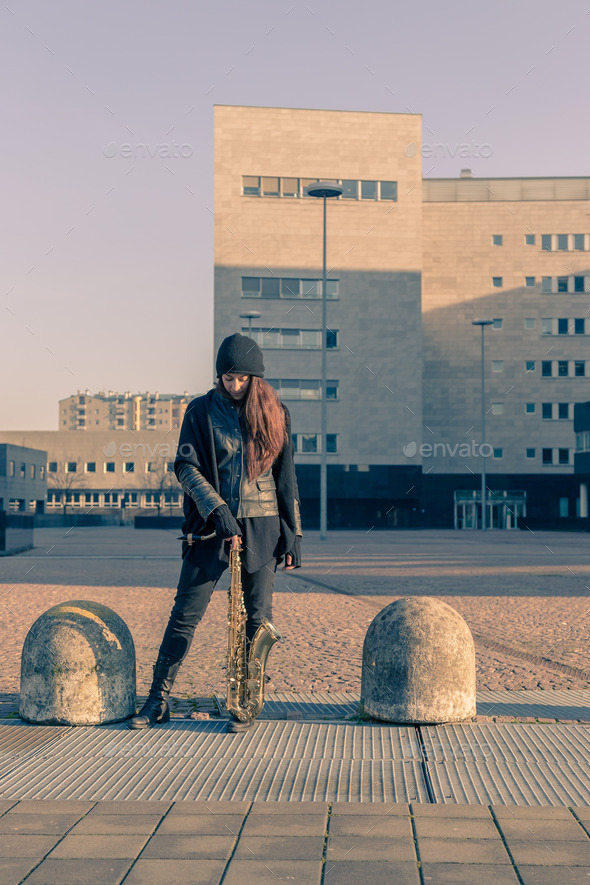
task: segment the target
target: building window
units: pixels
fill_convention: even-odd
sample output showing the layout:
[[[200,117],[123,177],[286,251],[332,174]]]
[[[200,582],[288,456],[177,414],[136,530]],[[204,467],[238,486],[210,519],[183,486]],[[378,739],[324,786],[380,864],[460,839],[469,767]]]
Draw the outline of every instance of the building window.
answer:
[[[553,416],[553,408],[552,403],[542,403],[542,416],[543,420],[552,420]]]
[[[281,178],[281,197],[294,198],[299,196],[300,191],[299,178]]]
[[[536,449],[534,448],[527,448],[526,451],[526,458],[529,459],[534,459],[536,456]]]
[[[328,433],[326,435],[326,451],[328,454],[333,453],[337,453],[338,449],[338,434]]]
[[[503,287],[503,278],[499,276],[496,276],[492,278],[493,287],[500,288],[498,287]]]
[[[321,298],[322,281],[317,279],[299,279],[285,278],[281,279],[274,277],[267,278],[253,277],[242,277],[241,288],[242,297],[249,298],[266,298],[270,299],[287,298]],[[326,289],[326,299],[339,299],[339,280],[327,280]]]
[[[579,251],[584,251],[585,247],[584,242],[585,238],[584,234],[574,234],[574,250]]]
[[[326,349],[333,349],[338,348],[338,330],[326,329]]]
[[[532,276],[528,276],[526,277],[525,278],[525,286],[531,288],[529,287],[534,287],[536,283],[536,277]]]
[[[96,471],[96,462],[86,462],[85,467],[85,472],[90,473],[95,473]]]
[[[492,360],[492,371],[498,373],[503,372],[503,360]]]
[[[397,201],[397,181],[380,181],[380,199],[382,200]]]
[[[563,335],[567,335],[569,330],[569,322],[567,318],[558,318],[558,334]]]
[[[316,454],[321,452],[321,434],[312,433],[314,434],[299,433],[293,435],[294,450],[298,453],[303,454]],[[326,436],[326,453],[331,454],[338,452],[338,434],[332,434],[328,433]]]
[[[559,448],[558,453],[558,460],[560,465],[569,465],[570,461],[569,452],[569,448]]]
[[[492,322],[492,328],[495,329],[502,329],[503,320],[500,318],[494,318]]]
[[[66,465],[66,472],[69,473],[73,473],[77,472],[77,462],[67,462]]]
[[[557,234],[557,247],[559,251],[568,251],[568,234]]]
[[[568,361],[560,360],[558,363],[558,377],[568,377]]]
[[[31,464],[30,467],[30,479],[34,480],[36,477],[36,469],[35,464]]]
[[[543,465],[553,465],[553,448],[542,448],[542,461]]]
[[[585,334],[585,322],[584,318],[574,318],[574,334]]]
[[[548,294],[552,293],[552,277],[548,277],[544,276],[541,283],[541,293]]]
[[[358,200],[358,180],[342,180],[341,184],[343,188],[343,192],[341,196],[342,199],[351,199]]]
[[[584,276],[574,276],[574,292],[585,292],[584,280]]]
[[[559,497],[559,514],[560,518],[567,518],[569,515],[569,499],[566,497]]]
[[[535,238],[536,240],[535,234],[525,234],[525,245],[535,245]]]
[[[534,414],[536,410],[536,408],[535,403],[526,403],[525,406],[525,413],[530,414]]]
[[[104,472],[107,473],[114,473],[115,471],[115,463],[113,462],[105,462],[104,467]]]
[[[491,411],[493,415],[500,415],[504,413],[504,402],[496,402],[492,404]]]
[[[541,318],[541,334],[546,335],[551,335],[553,331],[553,320],[550,318]]]
[[[542,361],[542,377],[552,377],[552,361]]]
[[[243,195],[260,196],[260,178],[257,176],[242,176],[242,189]]]
[[[266,379],[277,391],[281,399],[294,400],[321,400],[321,381],[314,379]],[[336,380],[327,380],[326,387],[326,391],[327,399],[333,400],[338,399],[338,388],[339,382]]]
[[[49,462],[48,465],[48,472],[51,473],[57,473],[57,462]],[[14,465],[14,462],[11,462],[12,465]],[[10,474],[14,476],[14,473]]]
[[[300,434],[301,444],[301,453],[314,453],[318,452],[318,434]]]
[[[585,361],[574,361],[574,377],[585,377]]]
[[[528,373],[535,370],[535,361],[530,360],[525,362],[525,372]]]
[[[377,181],[363,181],[361,180],[360,184],[361,200],[377,200]]]
[[[558,403],[558,420],[569,420],[569,403]]]
[[[125,462],[124,465],[124,473],[129,473],[134,472],[134,468],[135,468],[134,462]]]
[[[558,276],[557,279],[557,289],[558,293],[568,293],[568,276]]]
[[[39,479],[42,480],[45,478],[45,465],[40,465],[39,474]]]
[[[552,234],[543,234],[541,241],[541,249],[544,251],[552,251]]]
[[[278,197],[280,192],[279,177],[262,177],[262,192],[264,196],[274,196]]]
[[[9,465],[9,476],[14,478],[15,474],[15,462],[14,460],[10,460]],[[57,471],[57,466],[56,462],[51,462],[55,464],[55,471]]]
[[[524,322],[524,326],[525,330],[534,330],[536,325],[536,321],[535,318],[525,318]]]
[[[499,234],[494,234],[496,235],[492,235],[492,244],[495,246],[499,246],[503,245],[503,235]]]
[[[496,459],[502,459],[503,457],[503,448],[493,448],[493,458]]]

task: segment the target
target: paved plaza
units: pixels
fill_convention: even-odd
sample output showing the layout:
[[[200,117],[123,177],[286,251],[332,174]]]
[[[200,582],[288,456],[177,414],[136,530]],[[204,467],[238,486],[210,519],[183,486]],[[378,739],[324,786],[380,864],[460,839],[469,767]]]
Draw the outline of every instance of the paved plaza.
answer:
[[[17,719],[20,653],[28,628],[50,606],[72,599],[96,600],[113,608],[127,622],[136,644],[139,697],[147,693],[152,666],[172,602],[180,565],[178,532],[76,527],[35,531],[35,550],[0,560],[0,673],[0,882],[66,885],[161,882],[163,877],[189,883],[256,883],[288,881],[321,885],[356,883],[573,883],[590,881],[590,611],[590,553],[587,534],[532,532],[332,532],[324,543],[315,531],[305,533],[303,569],[277,574],[273,620],[286,638],[270,652],[266,710],[250,732],[239,736],[224,734],[223,698],[228,576],[221,579],[173,691],[173,716],[170,725],[135,734],[121,723],[93,728],[31,726]],[[478,715],[472,723],[433,727],[396,726],[365,721],[358,716],[362,643],[371,619],[390,601],[411,594],[441,598],[462,614],[476,638]]]

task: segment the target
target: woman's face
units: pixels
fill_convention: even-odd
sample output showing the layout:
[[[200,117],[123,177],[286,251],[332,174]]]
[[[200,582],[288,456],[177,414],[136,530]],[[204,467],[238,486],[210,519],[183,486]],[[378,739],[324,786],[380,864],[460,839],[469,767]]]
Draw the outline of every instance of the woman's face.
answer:
[[[234,400],[238,401],[244,398],[250,385],[251,376],[246,374],[241,374],[231,373],[222,375],[222,381],[226,391],[227,391]]]

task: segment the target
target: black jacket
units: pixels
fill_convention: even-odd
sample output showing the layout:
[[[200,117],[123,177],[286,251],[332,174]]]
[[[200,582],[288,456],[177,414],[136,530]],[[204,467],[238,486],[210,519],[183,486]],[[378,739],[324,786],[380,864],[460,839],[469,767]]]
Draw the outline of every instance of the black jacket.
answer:
[[[208,393],[191,401],[187,408],[181,429],[174,469],[177,479],[184,465],[189,464],[196,468],[209,486],[210,499],[213,506],[220,491],[219,479],[215,454],[215,446],[210,414],[210,403],[216,389],[211,389]],[[278,562],[282,561],[283,556],[291,551],[297,534],[302,535],[299,514],[299,494],[295,469],[290,417],[287,407],[282,404],[285,412],[288,441],[271,467],[275,481],[280,525],[280,538],[277,550]],[[214,524],[208,517],[202,516],[193,498],[185,492],[183,504],[184,520],[181,528],[184,534],[206,535],[214,531]],[[228,564],[228,554],[223,539],[215,539],[215,542],[196,542],[197,546],[203,543],[203,554],[224,567]],[[205,511],[212,509],[209,505]]]

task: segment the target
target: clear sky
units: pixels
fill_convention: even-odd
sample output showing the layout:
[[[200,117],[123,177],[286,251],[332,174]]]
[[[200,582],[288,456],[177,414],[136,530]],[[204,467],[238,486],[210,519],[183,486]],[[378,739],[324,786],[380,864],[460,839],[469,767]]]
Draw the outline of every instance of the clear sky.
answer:
[[[57,429],[57,402],[80,389],[130,391],[201,392],[211,386],[213,297],[212,134],[214,103],[422,113],[425,176],[456,177],[465,165],[477,176],[590,175],[588,76],[590,0],[456,0],[395,3],[390,0],[309,0],[301,3],[288,0],[224,0],[61,2],[9,0],[0,10],[0,65],[2,86],[1,217],[0,429]]]

